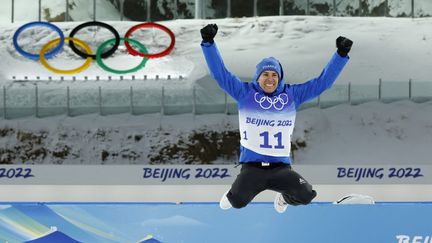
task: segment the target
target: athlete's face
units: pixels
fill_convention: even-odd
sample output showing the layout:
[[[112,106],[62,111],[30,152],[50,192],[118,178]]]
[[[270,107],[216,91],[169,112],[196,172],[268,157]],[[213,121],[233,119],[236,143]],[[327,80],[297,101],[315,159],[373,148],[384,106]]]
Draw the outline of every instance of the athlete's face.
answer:
[[[266,93],[273,93],[276,89],[278,87],[279,79],[278,75],[275,71],[271,71],[270,70],[262,72],[258,79],[258,82],[262,90]]]

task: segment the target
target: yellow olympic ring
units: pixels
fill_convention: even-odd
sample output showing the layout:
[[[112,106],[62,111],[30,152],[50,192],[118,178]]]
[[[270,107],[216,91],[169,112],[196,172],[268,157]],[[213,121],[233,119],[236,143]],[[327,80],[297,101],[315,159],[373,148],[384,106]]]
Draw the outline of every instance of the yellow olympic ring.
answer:
[[[83,71],[87,69],[91,64],[93,59],[91,57],[87,57],[85,63],[79,67],[74,69],[69,70],[65,70],[57,69],[49,65],[45,58],[45,52],[57,44],[60,43],[60,38],[58,38],[51,41],[44,45],[40,52],[39,56],[41,64],[47,69],[57,74],[75,74]],[[72,41],[79,46],[84,49],[84,50],[87,54],[91,55],[92,53],[90,46],[88,45],[84,42],[76,38],[66,37],[65,36],[64,40],[69,42]]]

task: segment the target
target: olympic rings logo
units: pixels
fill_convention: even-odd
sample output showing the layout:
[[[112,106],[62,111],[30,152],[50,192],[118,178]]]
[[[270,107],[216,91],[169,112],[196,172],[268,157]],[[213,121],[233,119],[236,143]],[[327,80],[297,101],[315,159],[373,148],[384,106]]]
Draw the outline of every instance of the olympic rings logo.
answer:
[[[70,32],[69,37],[65,37],[60,28],[53,24],[48,22],[40,22],[38,21],[25,24],[16,30],[13,36],[13,44],[18,53],[29,59],[41,62],[42,66],[56,74],[73,74],[81,72],[87,69],[94,59],[103,70],[117,74],[122,74],[135,72],[144,67],[148,59],[153,58],[159,58],[167,55],[173,50],[175,43],[175,37],[172,31],[163,25],[151,22],[143,23],[133,26],[126,32],[125,37],[120,37],[119,33],[110,25],[102,22],[94,21],[86,22],[77,26]],[[59,37],[49,42],[42,47],[38,55],[24,51],[18,44],[18,40],[19,36],[24,30],[36,26],[48,27],[58,33]],[[143,44],[138,41],[130,38],[134,31],[145,28],[154,28],[159,29],[166,33],[170,38],[170,44],[166,49],[158,53],[149,53]],[[136,67],[126,70],[116,70],[109,67],[103,63],[102,59],[106,58],[114,54],[120,45],[120,42],[124,43],[129,54],[142,57],[144,58]],[[97,26],[108,29],[115,37],[104,42],[97,48],[95,55],[91,49],[88,44],[81,40],[73,37],[79,30],[91,26]],[[85,60],[84,64],[77,68],[68,70],[61,70],[53,67],[48,64],[47,59],[52,58],[63,50],[64,42],[68,42],[69,46],[74,52]],[[110,50],[104,51],[108,45],[111,45]],[[81,50],[75,46],[80,46]]]
[[[270,96],[262,95],[260,98],[260,95],[257,91],[254,96],[255,101],[259,104],[261,108],[267,110],[273,107],[277,110],[282,110],[286,104],[288,104],[289,99],[287,94],[286,93],[282,93],[277,96],[273,97],[268,97]]]

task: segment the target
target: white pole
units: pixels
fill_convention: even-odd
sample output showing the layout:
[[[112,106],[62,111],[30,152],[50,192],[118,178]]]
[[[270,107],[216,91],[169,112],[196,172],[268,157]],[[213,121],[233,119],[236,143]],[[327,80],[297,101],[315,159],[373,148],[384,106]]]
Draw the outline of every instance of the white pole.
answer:
[[[227,17],[230,18],[231,16],[231,0],[227,0]]]
[[[120,7],[119,5],[120,9],[120,21],[123,21],[124,19],[124,0],[120,0]]]
[[[39,0],[38,3],[38,21],[41,21],[41,0]]]
[[[12,0],[11,15],[11,23],[14,23],[14,0]]]
[[[283,14],[283,0],[279,0],[279,15],[282,16]]]
[[[65,20],[66,22],[69,21],[69,15],[68,17],[69,13],[69,0],[67,0],[65,1],[66,5],[65,16]]]
[[[415,7],[415,1],[413,0],[411,2],[411,17],[414,18],[415,16],[415,10],[413,9],[415,9],[414,5]]]
[[[199,19],[201,16],[199,9],[200,11],[200,4],[201,6],[200,0],[195,0],[195,19]]]
[[[336,0],[333,0],[333,16],[336,16],[336,8],[337,8],[336,4]]]
[[[93,21],[96,21],[96,0],[93,0]]]
[[[149,0],[147,0],[147,21],[150,22],[151,20],[151,1]]]

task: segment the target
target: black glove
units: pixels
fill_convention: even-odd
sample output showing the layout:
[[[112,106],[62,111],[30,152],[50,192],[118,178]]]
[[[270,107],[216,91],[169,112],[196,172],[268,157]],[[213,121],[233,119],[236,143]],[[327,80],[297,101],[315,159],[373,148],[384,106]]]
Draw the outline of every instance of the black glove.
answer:
[[[203,41],[204,42],[212,43],[214,42],[213,40],[218,30],[218,26],[215,24],[209,24],[200,30]]]
[[[346,57],[349,52],[351,49],[353,43],[350,39],[340,36],[336,39],[336,46],[338,50],[337,49],[338,54],[342,57]]]

